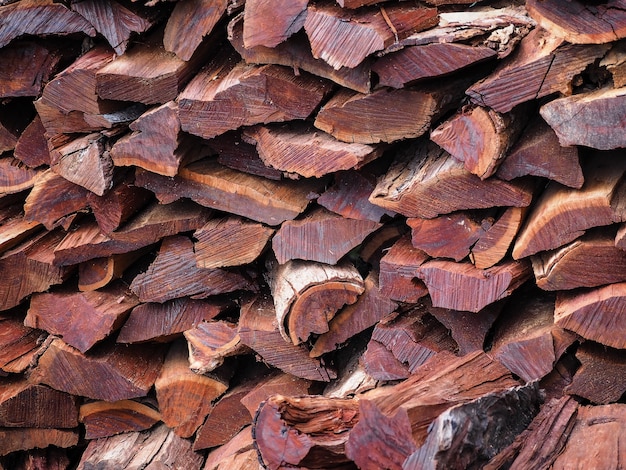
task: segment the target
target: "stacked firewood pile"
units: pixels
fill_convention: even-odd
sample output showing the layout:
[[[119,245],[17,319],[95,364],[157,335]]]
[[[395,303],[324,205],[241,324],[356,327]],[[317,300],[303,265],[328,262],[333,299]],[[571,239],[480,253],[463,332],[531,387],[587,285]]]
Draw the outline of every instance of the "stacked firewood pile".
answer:
[[[134,2],[123,0],[0,0],[0,469],[35,468],[321,469],[616,468],[625,467],[626,384],[626,180],[626,2],[426,0],[422,2],[373,0],[194,0]]]

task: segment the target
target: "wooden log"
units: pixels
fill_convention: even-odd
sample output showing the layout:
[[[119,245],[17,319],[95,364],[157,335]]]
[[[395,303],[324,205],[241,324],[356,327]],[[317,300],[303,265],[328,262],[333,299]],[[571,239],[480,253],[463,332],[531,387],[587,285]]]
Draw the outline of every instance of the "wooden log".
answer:
[[[187,348],[185,342],[179,341],[172,344],[160,373],[155,382],[156,397],[163,422],[178,436],[185,438],[192,436],[205,419],[213,407],[212,403],[228,389],[228,381],[223,377],[211,377],[194,373],[189,368],[189,360]]]
[[[350,461],[345,454],[344,448],[351,429],[359,419],[358,401],[351,399],[334,399],[318,396],[288,397],[281,395],[275,395],[262,404],[254,421],[253,433],[263,467],[273,470],[290,466],[302,466],[306,468],[344,468]],[[279,433],[282,428],[285,432]],[[278,438],[280,443],[275,443]]]
[[[618,88],[605,87],[588,93],[584,93],[554,100],[544,105],[540,110],[541,115],[557,134],[560,144],[564,146],[579,145],[605,150],[626,147],[626,139],[618,130],[624,123],[624,116],[626,108],[626,92],[624,87]]]
[[[626,163],[614,158],[612,154],[597,154],[584,166],[585,184],[579,189],[568,188],[556,183],[550,183],[535,204],[519,234],[513,249],[512,255],[515,260],[543,251],[549,250],[562,246],[582,235],[584,231],[592,227],[608,225],[623,221],[626,216],[626,210],[623,206],[623,193],[626,187],[622,180],[622,175],[626,169]]]
[[[14,157],[29,167],[34,168],[43,165],[50,165],[50,153],[48,147],[48,142],[45,136],[45,129],[42,123],[40,116],[36,115],[32,122],[25,128],[15,145],[14,153]]]
[[[87,470],[98,465],[108,468],[184,468],[190,470],[198,470],[202,468],[204,457],[200,454],[193,451],[191,441],[179,437],[165,425],[160,425],[147,431],[125,433],[105,438],[92,440],[84,451],[76,470]]]
[[[510,148],[517,139],[527,119],[528,111],[525,107],[520,108],[505,114],[483,107],[470,105],[463,108],[455,115],[434,129],[430,135],[431,140],[447,151],[456,158],[464,162],[465,169],[485,180],[494,174]]]
[[[464,311],[478,312],[488,305],[509,296],[516,289],[531,277],[532,273],[529,263],[510,260],[484,270],[478,269],[468,262],[460,263],[444,260],[429,260],[419,267],[418,277],[423,280],[427,287],[431,297],[433,306]]]
[[[528,185],[523,182],[507,182],[494,178],[483,180],[468,172],[459,161],[434,144],[422,140],[407,149],[399,156],[384,177],[380,179],[370,198],[370,202],[409,217],[431,218],[459,210],[487,208],[502,206],[524,207],[530,204],[532,191]]]
[[[66,35],[76,33],[83,33],[93,37],[96,33],[95,29],[80,15],[68,9],[65,5],[56,3],[51,0],[38,1],[34,0],[8,4],[1,7],[0,14],[3,18],[3,22],[0,28],[0,47],[4,47],[15,38],[24,35]]]
[[[156,22],[156,16],[145,10],[141,11],[134,11],[119,3],[113,0],[98,1],[94,0],[82,0],[72,3],[71,9],[76,12],[86,19],[94,28],[99,33],[106,39],[117,55],[124,54],[128,46],[132,33],[143,33],[153,26]]]
[[[626,37],[626,16],[623,12],[624,3],[620,0],[614,0],[590,9],[584,2],[574,1],[564,7],[553,1],[540,2],[535,0],[530,0],[527,5],[528,12],[539,25],[555,35],[563,38],[571,44],[599,44],[611,42]]]
[[[395,357],[392,352],[381,343],[377,341],[370,341],[366,349],[361,356],[359,363],[363,368],[366,374],[374,380],[384,382],[391,381],[395,381],[407,379],[410,375],[408,367]]]
[[[33,187],[37,178],[41,171],[35,170],[28,167],[18,160],[10,156],[0,158],[0,196],[22,192]]]
[[[58,338],[50,337],[50,344],[40,357],[36,367],[31,370],[30,378],[36,383],[43,383],[57,390],[98,400],[115,401],[146,396],[156,380],[163,362],[164,351],[162,347],[149,345],[117,345],[109,343],[86,355],[71,347]]]
[[[247,426],[226,444],[210,452],[207,457],[203,470],[226,470],[231,468],[235,468],[243,470],[257,470],[259,466],[257,451],[254,447],[254,441],[251,434],[251,426]]]
[[[472,65],[484,62],[495,57],[497,53],[492,48],[481,45],[473,46],[456,43],[435,43],[418,46],[406,47],[396,52],[391,53],[377,59],[372,68],[379,78],[378,85],[399,88],[412,85],[421,80],[449,75]]]
[[[311,334],[321,334],[329,331],[328,323],[342,306],[353,304],[364,290],[364,281],[354,266],[346,262],[333,266],[316,262],[290,260],[284,264],[275,266],[270,273],[270,286],[276,311],[276,319],[279,331],[285,340],[297,345],[306,341]]]
[[[221,269],[205,269],[197,267],[193,250],[193,242],[185,236],[172,236],[164,238],[156,259],[149,267],[147,271],[136,276],[129,287],[138,296],[141,302],[163,302],[181,297],[190,296],[194,298],[205,298],[209,296],[240,290],[256,290],[254,283],[248,278],[237,272],[226,271]]]
[[[290,174],[307,178],[313,177],[320,178],[327,174],[342,170],[357,169],[377,158],[381,155],[383,149],[368,145],[357,143],[349,143],[338,141],[330,135],[316,130],[305,124],[294,123],[276,126],[256,126],[243,131],[244,138],[255,144],[260,158],[266,165]]]
[[[5,375],[9,373],[22,373],[29,367],[30,363],[38,353],[41,347],[41,339],[46,335],[41,331],[32,329],[24,326],[22,321],[10,315],[5,316],[4,313],[0,318],[0,375]]]
[[[172,52],[185,61],[189,61],[202,42],[204,36],[209,35],[226,11],[228,0],[186,0],[177,3],[169,16],[164,30],[163,43],[166,51]]]
[[[116,341],[120,343],[131,343],[151,341],[160,342],[168,342],[179,336],[184,332],[205,321],[211,320],[226,310],[229,304],[223,301],[211,300],[195,300],[187,298],[180,298],[160,304],[156,303],[146,303],[135,307],[122,327]]]
[[[309,194],[314,194],[323,186],[323,181],[317,180],[295,181],[271,181],[264,178],[229,169],[211,160],[203,160],[191,164],[181,170],[178,176],[173,179],[167,178],[138,169],[136,175],[136,184],[153,191],[162,203],[168,203],[183,197],[189,198],[202,205],[238,215],[273,226],[294,218],[304,211],[310,201]]]
[[[369,55],[383,49],[415,32],[430,28],[437,23],[438,17],[436,8],[412,7],[397,5],[381,9],[368,8],[354,12],[343,10],[336,5],[309,5],[307,12],[304,28],[310,40],[313,57],[322,59],[336,69],[343,67],[356,67]]]
[[[491,75],[471,86],[466,92],[476,104],[491,108],[500,113],[509,112],[518,104],[540,98],[556,92],[571,94],[573,78],[584,70],[588,65],[604,55],[609,48],[605,45],[588,46],[564,44],[563,39],[552,35],[542,28],[536,28],[523,39],[515,54],[501,64]]]
[[[24,378],[15,378],[0,382],[0,427],[21,428],[52,428],[61,429],[74,428],[78,426],[78,398],[42,385],[37,385]]]
[[[626,83],[626,50],[621,43],[616,43],[600,62],[599,65],[605,67],[610,72],[613,79],[613,84],[615,88],[623,87]]]
[[[275,230],[262,224],[235,216],[228,216],[210,220],[203,226],[194,232],[194,248],[196,265],[201,268],[217,268],[229,266],[237,266],[251,263],[261,255],[267,245],[269,240],[274,234]]]
[[[445,410],[455,405],[468,402],[486,394],[504,390],[519,385],[502,365],[494,361],[482,352],[471,353],[462,357],[456,357],[446,352],[438,354],[416,371],[414,375],[398,385],[379,388],[359,400],[360,419],[351,431],[346,447],[346,455],[354,461],[358,467],[363,469],[388,468],[401,468],[406,458],[418,449],[425,441],[430,423]]]
[[[580,189],[585,181],[579,161],[579,152],[577,147],[563,147],[559,144],[557,136],[550,126],[541,117],[535,117],[522,132],[518,141],[513,145],[505,158],[498,167],[495,175],[499,178],[509,181],[515,178],[530,175],[548,178],[569,187]],[[547,154],[551,156],[549,161],[542,157]]]
[[[85,439],[90,440],[113,436],[122,433],[143,431],[149,429],[162,420],[159,412],[150,406],[135,400],[121,400],[113,402],[98,401],[86,403],[80,406],[79,415],[79,420],[85,428]]]
[[[276,46],[284,41],[303,27],[307,13],[308,0],[284,1],[278,4],[264,0],[252,0],[245,3],[243,25],[243,45],[247,49],[257,46],[263,46],[271,48]]]
[[[296,75],[289,68],[273,65],[256,66],[237,62],[235,55],[225,57],[219,56],[198,74],[182,92],[178,98],[181,127],[184,131],[208,139],[230,130],[246,125],[302,119],[306,119],[318,106],[331,89],[330,83],[307,73]]]
[[[378,274],[372,270],[364,281],[364,291],[354,304],[346,306],[330,320],[328,325],[329,331],[320,335],[316,340],[310,353],[311,357],[318,357],[325,353],[332,351],[340,347],[352,337],[372,326],[396,309],[397,304],[382,294],[378,284]]]
[[[0,455],[5,455],[22,450],[27,450],[39,448],[46,448],[50,446],[54,446],[60,448],[70,448],[78,445],[79,437],[77,430],[55,429],[23,428],[0,428]]]
[[[493,224],[482,234],[478,240],[472,247],[469,255],[471,261],[477,268],[484,269],[492,267],[504,259],[517,235],[528,212],[528,208],[522,207],[510,207],[505,209]]]
[[[189,351],[189,367],[195,374],[206,374],[223,365],[226,358],[246,354],[250,352],[249,348],[241,342],[237,324],[226,320],[213,320],[211,321],[204,321],[185,331],[184,336],[186,340]]]
[[[288,396],[295,396],[308,395],[314,392],[315,385],[312,381],[300,378],[275,369],[267,375],[259,379],[251,390],[244,396],[240,400],[241,404],[245,406],[251,419],[255,416],[260,404],[265,401],[271,396],[284,393]]]
[[[430,258],[425,252],[414,247],[409,236],[404,236],[395,242],[381,259],[380,264],[379,284],[381,293],[393,300],[411,303],[416,303],[421,298],[427,295],[428,291],[423,281],[417,278],[417,274],[420,266]]]
[[[626,264],[626,252],[614,246],[614,231],[605,232],[600,230],[590,232],[582,237],[558,249],[541,253],[531,257],[532,265],[537,285],[542,289],[551,291],[575,289],[582,287],[595,287],[607,284],[626,281],[624,271]]]
[[[120,281],[102,290],[83,292],[63,291],[35,294],[31,299],[30,307],[24,321],[25,326],[42,329],[63,338],[64,342],[84,353],[91,349],[94,345],[109,336],[122,325],[131,309],[139,304],[139,300]],[[57,313],[63,311],[63,316]]]
[[[571,292],[557,292],[554,316],[555,324],[562,328],[572,331],[585,338],[618,349],[626,349],[622,327],[621,317],[626,312],[625,307],[626,283],[621,282],[590,290]]]
[[[78,269],[78,274],[79,278],[78,285],[79,290],[84,292],[97,290],[106,286],[115,280],[121,278],[125,270],[132,265],[142,256],[146,254],[148,250],[144,248],[127,253],[117,255],[113,255],[105,258],[96,258],[79,264]]]
[[[272,239],[272,247],[277,260],[281,264],[294,259],[313,261],[334,265],[350,251],[362,243],[365,238],[379,228],[381,224],[367,220],[349,219],[321,208],[317,208],[300,219],[284,222]]]
[[[337,377],[335,371],[325,364],[321,363],[318,359],[309,357],[309,352],[304,345],[295,345],[289,341],[285,341],[276,323],[276,311],[270,296],[261,295],[242,304],[239,322],[239,332],[242,342],[252,349],[268,364],[296,377],[315,381],[328,382]]]

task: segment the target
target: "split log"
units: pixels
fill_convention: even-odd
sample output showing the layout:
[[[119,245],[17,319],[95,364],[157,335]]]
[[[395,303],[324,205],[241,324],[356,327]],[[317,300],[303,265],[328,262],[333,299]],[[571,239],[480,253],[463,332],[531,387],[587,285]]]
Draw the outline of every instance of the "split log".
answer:
[[[409,377],[410,374],[406,365],[401,363],[393,354],[393,353],[382,344],[376,341],[370,341],[366,349],[360,357],[359,364],[363,369],[367,375],[376,381],[392,381],[403,380]]]
[[[411,7],[396,5],[379,9],[371,8],[355,11],[346,11],[335,5],[309,5],[304,25],[305,30],[310,40],[312,53],[315,58],[320,58],[336,69],[343,67],[354,67],[360,64],[368,55],[381,50],[415,32],[427,29],[436,25],[438,18],[436,9],[415,6]]]
[[[403,462],[425,442],[429,425],[445,410],[457,404],[462,404],[480,397],[486,394],[504,390],[519,385],[505,368],[482,352],[471,353],[462,357],[456,357],[449,353],[443,352],[433,357],[421,367],[409,378],[398,385],[379,388],[359,400],[360,420],[351,431],[346,447],[346,455],[354,461],[358,467],[363,469],[392,468],[402,468]]]
[[[223,301],[213,300],[194,300],[187,298],[180,298],[160,304],[156,303],[145,303],[135,307],[122,327],[116,341],[120,343],[131,343],[151,341],[160,342],[167,342],[204,321],[211,320],[225,311],[229,304]]]
[[[208,139],[230,130],[243,126],[271,122],[280,122],[295,119],[306,119],[318,106],[331,89],[330,84],[324,80],[305,73],[297,75],[286,67],[271,65],[257,66],[238,63],[234,54],[230,56],[219,56],[198,74],[180,94],[178,98],[181,127],[184,131]]]
[[[123,433],[143,431],[149,429],[162,420],[160,413],[150,406],[135,400],[123,400],[114,402],[99,401],[86,403],[80,406],[79,419],[85,429],[85,439],[90,440],[103,438]]]
[[[309,380],[304,379],[275,370],[268,375],[260,379],[250,391],[245,396],[240,399],[241,404],[245,406],[249,413],[249,418],[254,418],[261,403],[266,401],[271,396],[283,393],[288,396],[299,396],[312,394],[314,390],[314,383]]]
[[[57,390],[98,400],[115,401],[146,396],[156,380],[163,362],[164,351],[162,347],[143,345],[139,346],[107,344],[91,352],[88,356],[69,346],[58,338],[50,337],[52,341],[40,357],[36,367],[31,370],[30,379],[36,383],[43,383]]]
[[[138,296],[141,302],[157,302],[162,303],[179,297],[190,296],[194,298],[205,298],[213,295],[240,290],[256,290],[256,287],[252,281],[237,272],[232,272],[219,269],[205,269],[197,267],[193,247],[193,242],[185,236],[171,236],[165,238],[162,243],[158,255],[147,271],[136,276],[129,287]]]
[[[366,237],[382,226],[379,223],[367,220],[349,219],[328,211],[323,208],[317,208],[298,220],[285,221],[272,239],[272,247],[278,263],[283,264],[290,260],[297,259],[312,261],[334,265],[349,252],[363,242]]]
[[[284,264],[275,266],[269,275],[278,328],[285,341],[290,341],[295,345],[306,342],[311,334],[321,334],[329,331],[328,323],[344,305],[353,304],[364,290],[364,282],[356,268],[352,265],[346,262],[333,266],[316,262],[309,262],[297,260],[290,260]]]
[[[270,296],[261,295],[257,297],[247,301],[242,305],[239,321],[239,333],[242,342],[252,349],[268,364],[296,377],[317,381],[328,382],[337,377],[335,372],[326,365],[321,363],[318,359],[309,357],[309,352],[304,345],[295,345],[289,341],[285,341],[276,323],[276,311]]]
[[[313,179],[304,181],[273,181],[227,168],[211,160],[203,160],[192,164],[180,170],[179,175],[174,180],[138,169],[136,175],[136,184],[154,192],[162,203],[168,203],[183,197],[187,197],[202,205],[238,215],[273,226],[294,218],[304,211],[310,201],[311,194],[315,194],[323,185],[323,181]]]
[[[589,228],[620,222],[626,220],[626,208],[624,204],[626,187],[622,177],[626,169],[626,161],[615,159],[613,154],[598,153],[584,167],[585,182],[580,189],[568,188],[556,183],[550,183],[538,200],[529,215],[515,243],[512,254],[515,260],[543,251],[560,247],[582,235]]]
[[[235,356],[246,354],[250,352],[249,348],[242,343],[238,331],[238,324],[224,320],[214,320],[212,321],[204,321],[185,331],[184,336],[187,342],[189,353],[189,367],[195,374],[206,374],[221,366],[224,362],[225,358]]]
[[[206,224],[194,232],[194,248],[196,265],[201,268],[218,268],[230,266],[238,266],[251,263],[259,257],[267,245],[269,240],[274,234],[275,230],[262,224],[234,216],[209,220]]]
[[[532,273],[529,263],[510,260],[483,270],[476,268],[470,262],[460,263],[444,260],[429,260],[419,267],[418,277],[423,280],[429,291],[433,306],[464,311],[478,312],[488,305],[509,296],[516,289],[531,277]]]
[[[92,440],[83,453],[76,470],[88,470],[98,465],[107,468],[183,468],[189,470],[201,470],[204,458],[201,454],[193,452],[191,442],[178,436],[164,424],[146,431],[126,433],[106,438]]]
[[[492,267],[504,259],[520,229],[528,211],[527,207],[510,207],[505,209],[493,224],[484,232],[473,246],[469,255],[471,261],[477,268],[484,269]]]
[[[342,170],[357,169],[377,158],[381,155],[383,149],[368,145],[357,143],[348,143],[339,141],[324,132],[319,132],[307,125],[295,123],[277,126],[256,126],[243,131],[244,139],[256,145],[259,156],[266,165],[292,175],[308,178],[313,177],[319,178],[327,174]]]
[[[45,334],[44,332],[25,327],[22,321],[12,317],[4,315],[0,317],[0,375],[5,375],[9,373],[22,373],[29,367],[31,362],[39,354]]]
[[[204,36],[210,34],[225,12],[228,4],[227,0],[186,0],[177,2],[167,21],[164,32],[163,43],[166,51],[174,53],[184,61],[189,61],[202,42]]]
[[[623,87],[626,83],[626,50],[622,43],[616,43],[600,62],[599,65],[606,68],[610,73],[613,79],[613,84],[615,88]]]
[[[614,232],[604,232],[600,230],[590,232],[584,236],[556,250],[541,253],[530,258],[537,284],[542,289],[551,291],[575,289],[581,287],[595,287],[608,284],[626,281],[626,252],[614,246]]]
[[[224,377],[199,375],[189,370],[189,361],[187,348],[184,341],[179,341],[172,344],[159,375],[155,382],[155,388],[159,409],[164,423],[178,436],[185,438],[192,436],[205,419],[213,407],[212,403],[228,389],[228,380]]]
[[[247,49],[257,46],[263,46],[271,48],[276,46],[284,41],[303,27],[307,13],[308,0],[286,1],[277,4],[266,0],[251,0],[246,2],[244,9],[243,28],[243,45]]]
[[[24,130],[16,143],[14,151],[14,157],[29,167],[34,168],[43,165],[50,165],[50,154],[48,146],[48,142],[45,135],[46,130],[42,123],[40,116],[37,114],[33,120]]]
[[[566,352],[556,363],[553,370],[545,377],[540,382],[540,386],[545,392],[546,400],[558,399],[566,395],[565,388],[570,385],[576,372],[580,366],[580,362],[576,358],[573,352],[566,351]]]
[[[251,425],[245,428],[226,444],[210,452],[206,460],[203,470],[227,470],[235,468],[242,470],[258,470],[259,466],[257,451],[254,447],[254,441],[251,434]]]
[[[536,28],[523,39],[515,54],[501,64],[491,75],[471,86],[466,92],[476,104],[491,108],[500,113],[509,112],[518,104],[533,100],[558,92],[571,95],[573,78],[588,66],[607,52],[609,46],[603,45],[590,46],[565,44],[563,39],[552,35],[542,28]]]
[[[70,448],[78,445],[79,437],[77,430],[51,429],[29,428],[0,428],[0,455],[6,455],[21,450],[28,450],[38,448],[46,448],[50,446],[54,446],[60,448]]]
[[[380,179],[370,198],[370,202],[409,217],[430,218],[460,210],[486,208],[505,206],[523,207],[530,204],[532,191],[528,185],[523,182],[507,182],[494,178],[483,180],[468,172],[459,161],[433,143],[422,140],[402,152],[384,177]]]
[[[626,342],[621,319],[626,311],[626,283],[621,282],[591,290],[572,292],[558,292],[556,300],[554,316],[555,324],[562,328],[572,331],[583,337],[617,349],[626,349]]]
[[[528,110],[524,107],[505,114],[483,107],[470,105],[463,108],[457,114],[440,125],[430,133],[430,139],[447,151],[457,159],[464,162],[465,169],[478,176],[483,180],[493,175],[506,155],[508,150],[517,139],[527,119]]]
[[[18,193],[24,191],[33,187],[38,177],[41,172],[30,168],[25,165],[18,160],[10,156],[0,158],[0,197],[5,195]]]
[[[580,189],[585,181],[579,161],[579,152],[577,147],[563,147],[559,144],[557,136],[550,126],[538,116],[523,130],[518,141],[512,147],[505,158],[499,166],[496,172],[496,177],[509,181],[515,178],[530,175],[548,178],[569,187]],[[550,155],[550,159],[545,159],[544,155]]]
[[[557,134],[560,144],[564,146],[579,145],[605,150],[626,147],[626,139],[619,129],[624,125],[626,110],[626,88],[606,88],[554,100],[544,105],[540,110],[541,115]]]
[[[345,445],[351,430],[359,419],[359,408],[358,401],[353,399],[333,399],[320,396],[289,397],[281,395],[274,395],[261,405],[255,418],[252,433],[264,468],[275,470],[291,467],[301,467],[313,469],[349,468],[350,459],[345,455]]]
[[[384,256],[380,259],[380,267],[379,282],[381,294],[389,297],[390,299],[403,302],[415,303],[421,298],[427,295],[428,291],[425,285],[417,276],[420,266],[430,258],[426,253],[418,249],[413,246],[409,237],[405,236],[394,243]]]
[[[554,34],[574,44],[599,44],[611,42],[626,37],[626,16],[623,11],[624,5],[623,0],[612,0],[604,4],[590,8],[583,2],[576,0],[571,2],[567,5],[563,6],[553,0],[545,1],[530,0],[527,5],[528,12],[539,25]]]

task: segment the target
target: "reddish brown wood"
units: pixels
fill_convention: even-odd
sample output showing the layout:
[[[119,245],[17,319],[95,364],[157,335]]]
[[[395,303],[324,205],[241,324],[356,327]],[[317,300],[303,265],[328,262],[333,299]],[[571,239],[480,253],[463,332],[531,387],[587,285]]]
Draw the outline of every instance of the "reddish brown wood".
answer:
[[[275,47],[303,27],[307,13],[308,0],[284,0],[280,2],[264,0],[251,0],[246,2],[244,9],[243,30],[243,46],[248,49],[257,46]]]
[[[19,468],[24,468],[24,470],[36,470],[41,468],[45,468],[51,470],[66,470],[70,465],[70,458],[68,457],[69,451],[66,449],[51,446],[43,449],[32,449],[27,452],[14,454],[7,458],[15,459],[15,465]]]
[[[492,267],[504,259],[520,229],[528,211],[527,207],[508,207],[501,214],[485,232],[480,237],[471,249],[470,255],[470,259],[477,268],[484,269]]]
[[[203,470],[220,470],[230,468],[237,468],[243,470],[257,470],[259,466],[258,456],[256,451],[251,433],[251,425],[245,428],[226,444],[210,452],[206,460]]]
[[[611,74],[613,79],[613,83],[615,88],[626,86],[626,49],[620,43],[616,43],[600,62],[600,65],[606,67]]]
[[[0,318],[0,367],[1,375],[12,373],[21,373],[25,371],[30,364],[31,360],[37,355],[41,347],[41,340],[45,334],[41,331],[25,327],[20,319],[2,315]]]
[[[39,96],[43,87],[54,73],[63,56],[63,52],[52,45],[47,46],[37,42],[29,41],[16,42],[10,45],[3,47],[0,52],[0,61],[4,65],[0,73],[0,98],[30,96],[34,97]]]
[[[80,406],[79,419],[85,428],[85,440],[98,439],[126,432],[136,432],[146,430],[152,427],[162,420],[159,412],[146,404],[133,400],[121,400],[114,402],[98,401],[86,403]]]
[[[14,157],[22,162],[29,167],[34,168],[45,164],[50,165],[50,153],[48,147],[48,142],[45,136],[45,129],[42,123],[40,116],[36,115],[32,122],[26,127],[20,136],[15,146],[14,153]]]
[[[377,381],[388,381],[403,380],[408,378],[410,374],[407,366],[395,357],[392,352],[381,343],[377,341],[370,341],[366,349],[361,356],[359,363],[361,365],[368,376]]]
[[[238,331],[238,326],[236,323],[224,320],[215,320],[211,321],[204,321],[185,331],[184,336],[187,342],[189,353],[189,367],[194,373],[201,374],[206,374],[214,370],[224,364],[225,358],[242,355],[246,354],[250,352],[249,348],[242,343]]]
[[[33,187],[37,178],[41,171],[31,169],[18,160],[10,156],[0,158],[0,196],[17,193],[29,189]]]
[[[380,267],[379,282],[381,293],[391,299],[404,302],[414,303],[428,294],[428,290],[422,281],[416,277],[420,266],[430,258],[425,252],[414,247],[409,236],[404,236],[394,243],[380,261]]]
[[[54,446],[60,448],[70,448],[76,446],[79,441],[79,436],[77,430],[26,428],[0,428],[0,455],[6,455],[16,451],[33,449],[38,448],[46,448],[50,446]]]
[[[275,371],[270,374],[258,380],[254,387],[244,396],[240,399],[241,403],[245,406],[249,413],[250,418],[254,418],[260,404],[268,399],[270,396],[283,393],[289,396],[294,396],[307,395],[313,393],[314,384],[309,380],[300,378],[279,371]]]

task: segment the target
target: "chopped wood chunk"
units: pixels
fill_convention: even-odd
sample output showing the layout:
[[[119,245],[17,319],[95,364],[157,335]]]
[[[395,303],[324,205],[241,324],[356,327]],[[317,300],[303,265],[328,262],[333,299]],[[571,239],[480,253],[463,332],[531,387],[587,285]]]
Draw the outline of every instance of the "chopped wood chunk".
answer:
[[[61,448],[69,448],[78,445],[79,437],[77,430],[48,429],[32,428],[0,428],[0,455],[6,455],[21,450],[27,450],[39,448],[46,448],[50,446],[55,446]]]
[[[403,302],[415,303],[421,298],[427,295],[428,291],[425,285],[417,276],[420,266],[430,258],[425,252],[413,246],[409,236],[403,236],[392,245],[384,256],[380,259],[380,267],[379,282],[381,294],[389,297],[390,299]]]
[[[201,374],[206,374],[214,370],[223,364],[226,357],[238,356],[250,352],[249,348],[242,343],[238,331],[238,324],[224,320],[214,320],[212,321],[204,321],[185,331],[184,336],[187,341],[189,352],[189,367],[194,373]]]
[[[29,366],[31,361],[38,353],[42,346],[42,341],[45,337],[45,333],[39,330],[35,330],[24,326],[22,321],[8,316],[0,316],[0,371],[7,373],[21,373]]]
[[[308,0],[284,0],[280,1],[256,0],[246,1],[244,9],[243,38],[244,47],[248,49],[257,46],[275,47],[303,27],[307,13]]]
[[[298,396],[311,394],[314,385],[311,381],[293,376],[274,369],[270,374],[256,380],[256,384],[245,396],[240,399],[241,403],[245,406],[249,413],[249,418],[254,418],[260,404],[273,395],[284,393],[288,396]]]
[[[113,402],[99,401],[86,403],[80,406],[79,420],[85,426],[85,439],[92,440],[111,436],[122,433],[143,431],[152,427],[161,420],[161,416],[159,412],[146,404],[133,400],[121,400]]]
[[[35,97],[39,96],[43,87],[50,79],[63,57],[63,52],[59,49],[31,41],[25,41],[14,43],[1,49],[0,54],[0,61],[3,65],[0,75],[0,97],[4,98],[11,97],[30,96]]]
[[[258,470],[259,466],[258,456],[251,433],[251,426],[247,426],[227,443],[209,453],[203,470],[226,470],[236,468],[242,470]]]
[[[18,160],[10,156],[0,158],[0,197],[9,194],[14,194],[33,187],[38,176],[41,172],[28,167]]]
[[[40,116],[36,115],[32,122],[27,126],[20,136],[15,146],[14,153],[14,157],[29,167],[34,168],[43,165],[50,165],[50,154],[48,146],[48,142],[45,135],[46,131],[42,123]]]
[[[395,357],[392,351],[388,349],[385,345],[377,341],[370,341],[366,349],[361,356],[358,364],[362,366],[367,376],[377,381],[391,381],[407,379],[410,375],[408,367]]]
[[[615,88],[626,86],[626,47],[620,42],[616,43],[600,62],[599,65],[606,67],[611,74],[613,79],[613,84]]]
[[[492,267],[503,260],[521,227],[527,213],[527,208],[514,207],[510,207],[505,209],[500,216],[480,237],[471,249],[470,255],[470,259],[477,268],[484,269]]]

